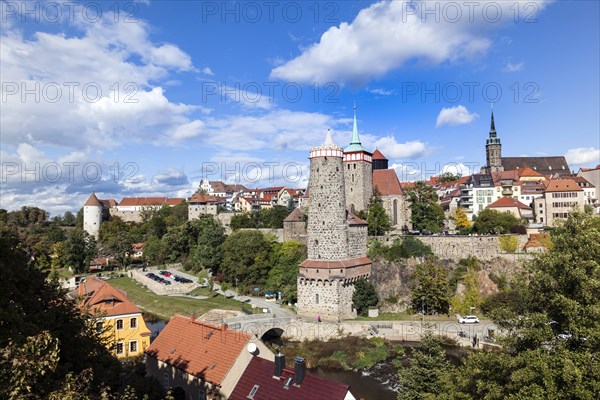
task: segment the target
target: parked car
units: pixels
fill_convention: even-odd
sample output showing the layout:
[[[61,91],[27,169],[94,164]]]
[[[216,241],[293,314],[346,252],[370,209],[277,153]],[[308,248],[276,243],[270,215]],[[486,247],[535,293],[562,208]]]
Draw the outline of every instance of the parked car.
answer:
[[[458,322],[462,324],[473,323],[479,323],[480,321],[478,317],[473,315],[469,315],[464,317],[459,317]]]
[[[160,274],[164,276],[169,277],[172,275],[171,272],[167,271],[160,271]]]

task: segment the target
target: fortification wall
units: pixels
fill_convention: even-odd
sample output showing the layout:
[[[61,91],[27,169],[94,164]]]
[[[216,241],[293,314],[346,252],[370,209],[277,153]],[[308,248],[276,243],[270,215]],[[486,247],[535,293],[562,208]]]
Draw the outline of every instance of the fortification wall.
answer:
[[[507,253],[500,248],[499,241],[499,236],[413,236],[421,241],[431,247],[432,251],[438,258],[456,261],[466,258],[474,256],[481,260],[492,260],[496,258],[506,259],[512,261],[521,261],[529,259],[534,255],[522,251],[528,239],[527,235],[518,235],[518,249],[516,253]],[[405,236],[397,235],[387,235],[389,236],[374,237],[383,243],[389,245],[396,239],[401,239]]]

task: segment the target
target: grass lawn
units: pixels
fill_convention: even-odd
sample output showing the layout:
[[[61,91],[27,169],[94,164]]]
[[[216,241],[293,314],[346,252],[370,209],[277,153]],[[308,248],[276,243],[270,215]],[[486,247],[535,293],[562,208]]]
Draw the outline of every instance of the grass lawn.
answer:
[[[145,312],[150,313],[166,321],[167,321],[176,313],[187,315],[193,312],[198,316],[203,314],[212,309],[223,309],[241,311],[241,303],[237,301],[229,299],[219,295],[206,299],[197,299],[184,297],[168,296],[161,296],[157,295],[132,279],[127,277],[109,279],[111,285],[126,292],[130,300]]]

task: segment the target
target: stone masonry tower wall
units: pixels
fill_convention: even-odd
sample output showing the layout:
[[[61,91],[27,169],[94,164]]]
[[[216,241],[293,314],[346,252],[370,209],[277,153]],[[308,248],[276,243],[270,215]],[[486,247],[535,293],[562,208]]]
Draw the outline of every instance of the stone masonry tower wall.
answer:
[[[346,206],[344,184],[342,169],[343,165],[343,151],[341,147],[336,146],[331,143],[311,149],[310,156],[310,179],[309,184],[310,202],[307,233],[308,237],[308,259],[339,260],[348,258],[348,228],[346,222]]]
[[[352,138],[350,144],[344,151],[344,169],[345,191],[346,203],[351,212],[355,213],[362,210],[366,210],[373,192],[372,163],[372,154],[364,149],[360,141],[357,124],[356,113],[356,105],[354,108],[354,121]]]

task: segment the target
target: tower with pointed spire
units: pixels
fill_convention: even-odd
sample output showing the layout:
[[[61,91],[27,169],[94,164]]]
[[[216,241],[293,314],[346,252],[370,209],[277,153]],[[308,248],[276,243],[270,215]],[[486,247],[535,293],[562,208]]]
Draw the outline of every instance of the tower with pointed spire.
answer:
[[[297,286],[298,301],[297,306],[297,315],[336,321],[357,316],[352,306],[352,296],[354,292],[354,283],[360,278],[369,279],[371,271],[371,261],[366,257],[367,245],[367,223],[348,212],[345,195],[344,160],[345,154],[343,148],[334,144],[328,131],[324,144],[310,149],[310,177],[309,182],[310,204],[308,213],[307,238],[308,258],[299,267]]]
[[[100,226],[103,218],[103,205],[94,193],[92,193],[84,205],[83,210],[83,228],[88,234],[92,236],[96,239],[98,239]]]
[[[501,156],[501,144],[500,140],[497,136],[497,133],[495,128],[494,115],[492,110],[491,117],[491,123],[489,135],[488,139],[486,141],[486,166],[481,169],[481,173],[488,174],[495,172],[503,171]]]
[[[348,208],[353,212],[357,212],[366,209],[373,194],[372,165],[372,154],[362,147],[357,126],[356,103],[354,109],[353,131],[350,145],[344,149],[344,174],[346,197]]]

